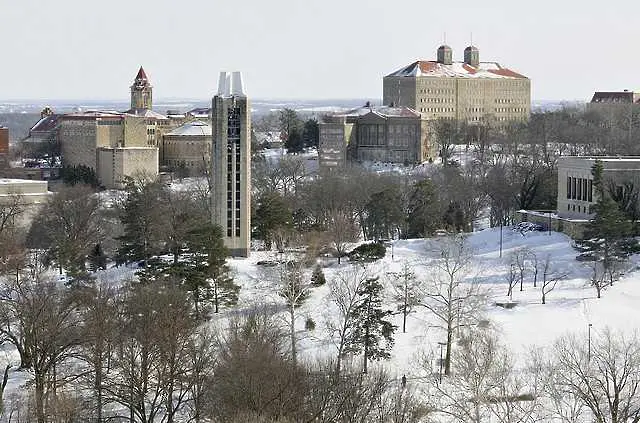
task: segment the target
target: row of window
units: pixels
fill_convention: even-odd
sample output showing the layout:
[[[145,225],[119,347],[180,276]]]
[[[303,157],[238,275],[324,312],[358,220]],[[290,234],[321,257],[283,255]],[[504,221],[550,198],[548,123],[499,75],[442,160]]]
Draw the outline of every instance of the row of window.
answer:
[[[424,94],[424,93],[439,94],[452,94],[456,91],[453,89],[449,89],[451,88],[443,89],[440,88],[436,89],[421,89],[420,92]]]
[[[570,175],[567,179],[567,191],[566,198],[576,200],[592,202],[593,200],[593,182],[591,179],[570,177]]]
[[[575,204],[568,204],[567,207],[567,211],[572,211],[582,213],[591,213],[590,208],[589,206],[579,206],[581,205],[576,206]]]

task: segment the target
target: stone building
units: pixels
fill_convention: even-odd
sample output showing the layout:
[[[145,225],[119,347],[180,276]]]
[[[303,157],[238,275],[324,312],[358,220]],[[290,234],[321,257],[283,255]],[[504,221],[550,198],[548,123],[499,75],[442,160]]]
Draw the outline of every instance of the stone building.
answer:
[[[88,111],[67,114],[60,116],[59,137],[63,164],[69,166],[76,166],[81,165],[97,169],[96,149],[102,147],[147,147],[147,122],[145,118],[119,112],[99,111]]]
[[[479,51],[476,47],[470,46],[464,49],[464,61],[453,61],[453,50],[448,45],[438,47],[436,60],[419,60],[407,65],[383,78],[383,104],[410,107],[430,120],[439,119],[448,119],[475,124],[487,122],[500,126],[513,122],[527,120],[530,115],[530,79],[495,62],[481,62]]]
[[[161,160],[161,164],[174,171],[181,169],[187,174],[192,175],[203,175],[211,165],[212,130],[210,124],[198,120],[194,120],[172,130],[164,135],[160,152]]]
[[[349,159],[361,162],[368,161],[374,161],[408,164],[420,163],[434,157],[435,151],[434,147],[430,142],[428,122],[421,114],[408,107],[374,107],[368,104],[363,107],[351,110],[347,112],[326,116],[319,126],[320,133],[319,142],[319,164],[321,168],[343,166]]]
[[[1,125],[0,126],[0,154],[3,154],[8,155],[9,151],[9,130],[8,128]]]
[[[152,146],[159,147],[164,133],[168,132],[183,121],[181,120],[169,119],[168,117],[152,110],[153,105],[152,98],[153,88],[142,66],[141,66],[130,88],[131,96],[130,105],[130,109],[123,113],[145,119],[147,124],[146,131],[147,146]]]
[[[221,72],[219,80],[218,92],[212,99],[211,123],[212,135],[212,174],[213,178],[212,207],[212,221],[221,227],[225,245],[233,256],[248,257],[250,248],[250,227],[251,161],[251,126],[250,103],[244,91],[241,74],[237,72]]]
[[[0,125],[0,169],[5,168],[9,166],[8,155],[9,157],[9,129],[6,127]]]
[[[142,66],[138,72],[131,87],[131,108],[125,112],[109,111],[89,111],[73,113],[57,116],[57,132],[64,166],[86,166],[95,170],[100,183],[108,188],[117,188],[122,186],[123,177],[136,174],[154,177],[158,175],[159,161],[159,154],[158,150],[161,145],[163,133],[171,131],[178,123],[152,110],[152,87]],[[155,158],[156,162],[152,163],[151,158]]]
[[[142,147],[101,147],[97,148],[96,152],[98,167],[96,173],[101,185],[108,189],[122,189],[125,185],[125,177],[132,177],[151,180],[155,178],[158,174],[158,148],[144,146]]]

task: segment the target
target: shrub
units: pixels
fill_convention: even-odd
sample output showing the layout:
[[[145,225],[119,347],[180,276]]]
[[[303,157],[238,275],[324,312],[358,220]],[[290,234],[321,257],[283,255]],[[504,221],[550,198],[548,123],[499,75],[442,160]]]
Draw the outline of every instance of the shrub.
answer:
[[[312,274],[311,277],[311,285],[314,286],[321,286],[325,284],[326,283],[326,279],[324,274],[320,265],[318,263],[314,269]]]
[[[371,262],[380,259],[384,257],[386,253],[386,248],[383,243],[378,242],[369,243],[363,244],[357,247],[348,254],[350,260],[353,261]]]
[[[308,317],[305,322],[305,328],[307,331],[311,331],[315,330],[316,326],[316,324],[314,320],[312,318]]]

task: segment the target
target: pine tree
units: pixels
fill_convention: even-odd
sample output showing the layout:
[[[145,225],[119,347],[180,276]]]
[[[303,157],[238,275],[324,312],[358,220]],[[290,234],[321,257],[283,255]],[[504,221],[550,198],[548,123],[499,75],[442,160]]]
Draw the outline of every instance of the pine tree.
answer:
[[[137,181],[130,178],[125,181],[127,197],[120,211],[120,219],[124,227],[124,234],[117,239],[122,243],[117,252],[117,262],[122,263],[140,260],[146,261],[156,254],[160,252],[161,241],[163,229],[164,215],[162,210],[161,193],[162,188],[159,182],[149,182]]]
[[[234,282],[229,268],[226,263],[228,252],[224,244],[220,227],[209,222],[204,222],[190,232],[184,262],[178,263],[178,267],[183,271],[184,288],[192,294],[197,317],[200,317],[203,313],[202,307],[203,303],[212,303],[214,313],[218,313],[221,307],[231,306],[237,304],[240,287]]]
[[[324,285],[326,283],[326,279],[321,267],[318,263],[312,272],[311,279],[311,285],[315,287]]]
[[[612,284],[617,276],[620,264],[626,261],[631,253],[637,250],[638,244],[632,237],[632,224],[616,202],[612,198],[604,187],[603,172],[603,163],[597,159],[592,169],[594,188],[598,197],[597,202],[593,208],[595,215],[586,226],[584,239],[578,242],[578,247],[581,252],[581,256],[589,258],[593,263],[593,270],[592,283],[596,289],[598,298],[600,298],[602,289],[608,284]]]
[[[107,258],[104,252],[100,243],[97,243],[87,257],[89,264],[89,269],[94,272],[100,269],[105,271],[106,267],[106,262]]]
[[[387,318],[393,313],[389,310],[382,310],[382,296],[383,287],[377,277],[367,279],[357,293],[359,299],[353,310],[354,325],[353,330],[346,340],[344,354],[356,354],[363,353],[363,372],[367,373],[369,360],[390,359],[390,351],[394,342],[393,337],[396,327]]]

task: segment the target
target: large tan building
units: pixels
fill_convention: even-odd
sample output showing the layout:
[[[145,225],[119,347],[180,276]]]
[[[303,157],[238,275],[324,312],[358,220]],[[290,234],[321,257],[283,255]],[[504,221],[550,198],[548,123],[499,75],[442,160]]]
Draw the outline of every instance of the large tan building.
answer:
[[[221,227],[225,245],[233,256],[248,257],[250,249],[251,173],[251,124],[250,103],[244,91],[241,74],[237,72],[221,72],[217,93],[212,100],[212,169],[213,181],[212,204],[212,221]]]
[[[319,126],[319,164],[322,169],[343,166],[347,161],[352,160],[363,162],[387,162],[405,164],[413,164],[425,161],[434,156],[435,150],[429,140],[427,120],[419,113],[409,107],[374,107],[368,104],[363,107],[351,110],[347,112],[326,116]]]
[[[142,66],[138,72],[131,87],[131,108],[125,112],[107,111],[89,111],[66,114],[57,117],[57,130],[64,166],[84,166],[94,169],[100,183],[107,188],[121,188],[124,177],[138,175],[157,176],[159,165],[159,147],[161,147],[162,135],[177,126],[177,122],[151,110],[152,104],[152,87]]]
[[[437,119],[447,119],[472,123],[490,122],[499,125],[504,125],[510,122],[527,120],[530,115],[530,79],[495,62],[481,62],[478,49],[472,46],[465,48],[463,61],[453,61],[453,50],[444,44],[437,49],[437,61],[418,60],[388,75],[383,78],[383,103],[387,105],[404,106],[412,108],[430,120]]]

